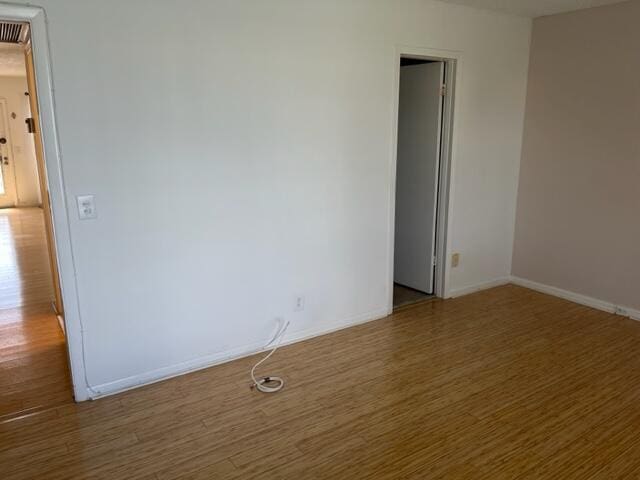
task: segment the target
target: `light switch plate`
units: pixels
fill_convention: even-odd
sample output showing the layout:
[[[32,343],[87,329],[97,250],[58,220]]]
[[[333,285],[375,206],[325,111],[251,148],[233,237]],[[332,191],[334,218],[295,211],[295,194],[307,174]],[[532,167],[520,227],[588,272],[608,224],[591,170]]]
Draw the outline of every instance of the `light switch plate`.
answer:
[[[94,195],[82,195],[76,197],[77,201],[79,216],[80,220],[94,219],[97,218],[97,214],[95,206],[95,200]]]

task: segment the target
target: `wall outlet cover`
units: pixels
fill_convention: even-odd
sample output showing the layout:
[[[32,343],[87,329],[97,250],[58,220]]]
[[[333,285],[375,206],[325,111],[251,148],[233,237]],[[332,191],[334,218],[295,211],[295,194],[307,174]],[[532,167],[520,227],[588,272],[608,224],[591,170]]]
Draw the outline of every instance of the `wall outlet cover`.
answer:
[[[77,199],[78,212],[80,220],[94,219],[97,218],[97,214],[95,204],[95,199],[94,195],[81,195],[76,197]]]

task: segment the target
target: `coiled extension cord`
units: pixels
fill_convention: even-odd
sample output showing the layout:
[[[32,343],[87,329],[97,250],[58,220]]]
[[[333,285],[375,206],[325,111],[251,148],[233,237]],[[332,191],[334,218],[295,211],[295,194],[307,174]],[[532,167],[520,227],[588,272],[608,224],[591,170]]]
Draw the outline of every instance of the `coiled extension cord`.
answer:
[[[280,377],[275,376],[255,377],[255,371],[260,365],[268,360],[277,350],[280,346],[283,338],[289,326],[290,322],[288,321],[281,326],[281,327],[270,342],[266,343],[266,347],[275,343],[274,347],[265,357],[255,364],[251,370],[251,376],[253,383],[250,388],[254,388],[263,393],[275,393],[281,390],[284,386],[284,380]]]

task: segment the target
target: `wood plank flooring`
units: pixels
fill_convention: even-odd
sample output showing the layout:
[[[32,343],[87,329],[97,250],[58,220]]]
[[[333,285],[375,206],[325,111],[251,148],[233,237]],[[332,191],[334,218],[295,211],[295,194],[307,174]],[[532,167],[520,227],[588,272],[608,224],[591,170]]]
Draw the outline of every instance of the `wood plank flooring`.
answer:
[[[64,335],[52,310],[53,290],[45,236],[43,212],[38,208],[21,208],[17,209],[0,209],[0,421],[44,409],[72,402]]]
[[[61,406],[0,424],[0,465],[3,479],[137,479],[141,480],[250,479],[595,479],[640,478],[640,324],[518,287],[506,286],[447,301],[436,300],[410,307],[383,319],[282,348],[264,370],[282,375],[287,383],[282,393],[268,396],[249,389],[248,371],[255,358],[247,358],[93,402]]]
[[[32,305],[48,304],[52,302],[54,294],[45,234],[43,211],[39,208],[9,208],[0,210],[0,309],[6,309]]]

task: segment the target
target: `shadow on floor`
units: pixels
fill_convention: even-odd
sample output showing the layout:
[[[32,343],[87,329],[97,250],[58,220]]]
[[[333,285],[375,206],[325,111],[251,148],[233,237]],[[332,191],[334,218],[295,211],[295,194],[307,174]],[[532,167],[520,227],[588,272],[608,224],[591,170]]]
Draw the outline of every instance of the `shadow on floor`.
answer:
[[[396,308],[405,306],[424,301],[425,300],[433,298],[433,295],[427,294],[423,292],[407,287],[394,283],[393,300],[393,307]]]

